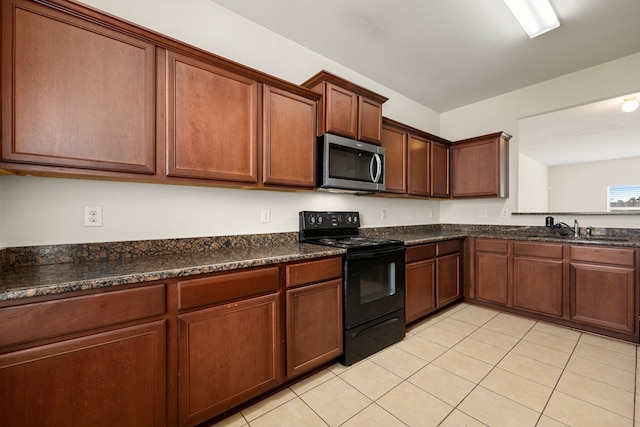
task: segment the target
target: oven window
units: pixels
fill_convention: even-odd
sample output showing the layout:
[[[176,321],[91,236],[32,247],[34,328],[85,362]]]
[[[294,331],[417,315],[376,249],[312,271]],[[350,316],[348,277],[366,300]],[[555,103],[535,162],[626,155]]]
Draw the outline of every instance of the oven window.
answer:
[[[361,270],[360,291],[360,304],[366,304],[373,301],[390,296],[395,295],[396,291],[396,285],[395,262],[389,264],[375,265],[365,270]]]

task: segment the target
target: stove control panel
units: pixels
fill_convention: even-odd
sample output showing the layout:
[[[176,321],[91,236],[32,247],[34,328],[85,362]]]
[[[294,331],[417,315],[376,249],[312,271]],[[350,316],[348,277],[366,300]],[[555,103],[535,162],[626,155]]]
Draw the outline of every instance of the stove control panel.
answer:
[[[360,227],[360,219],[359,212],[329,212],[307,211],[302,211],[299,213],[300,217],[300,230],[321,229],[350,228],[354,229]]]

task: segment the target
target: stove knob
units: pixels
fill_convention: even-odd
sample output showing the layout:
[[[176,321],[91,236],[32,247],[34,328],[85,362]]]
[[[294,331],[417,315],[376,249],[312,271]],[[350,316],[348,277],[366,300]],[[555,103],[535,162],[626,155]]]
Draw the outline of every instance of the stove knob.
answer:
[[[317,219],[317,223],[320,224],[324,221],[323,220],[321,216],[318,216]]]

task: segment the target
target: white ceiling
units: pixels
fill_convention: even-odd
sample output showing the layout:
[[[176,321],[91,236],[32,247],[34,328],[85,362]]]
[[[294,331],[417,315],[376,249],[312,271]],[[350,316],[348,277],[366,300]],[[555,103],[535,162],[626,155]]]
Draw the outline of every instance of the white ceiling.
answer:
[[[549,166],[553,166],[634,157],[640,157],[640,109],[628,114],[620,109],[624,97],[614,98],[576,107],[518,120],[519,152]],[[632,95],[640,100],[640,92]]]
[[[398,92],[438,112],[443,112],[628,55],[640,52],[640,0],[550,0],[561,24],[559,28],[532,39],[527,36],[502,0],[211,0],[216,3]]]

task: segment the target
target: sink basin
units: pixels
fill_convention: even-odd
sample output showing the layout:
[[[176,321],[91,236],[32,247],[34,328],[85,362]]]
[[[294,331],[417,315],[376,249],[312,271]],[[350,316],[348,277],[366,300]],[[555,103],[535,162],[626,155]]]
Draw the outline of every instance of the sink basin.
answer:
[[[532,238],[543,238],[562,239],[571,240],[592,241],[615,242],[626,242],[630,239],[626,237],[610,236],[586,236],[582,235],[578,237],[574,237],[573,234],[563,235],[560,234],[556,235],[534,234],[530,235],[527,235],[527,237]]]
[[[629,240],[629,239],[625,237],[603,236],[581,236],[577,238],[581,240],[594,241],[602,241],[621,242],[625,242]]]

